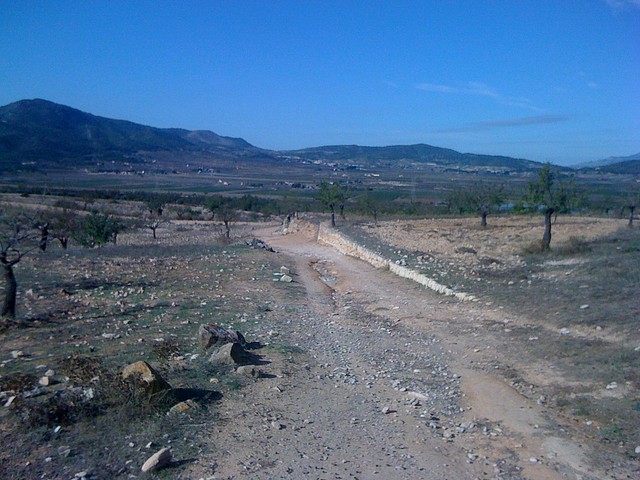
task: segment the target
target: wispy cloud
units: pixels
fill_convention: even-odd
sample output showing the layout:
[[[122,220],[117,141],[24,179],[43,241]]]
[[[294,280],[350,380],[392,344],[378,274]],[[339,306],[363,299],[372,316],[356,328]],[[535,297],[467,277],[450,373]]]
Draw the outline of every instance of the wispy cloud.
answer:
[[[533,104],[531,100],[521,97],[514,97],[501,94],[491,87],[481,82],[472,81],[461,87],[456,87],[447,85],[427,83],[421,83],[416,85],[416,89],[429,92],[452,94],[460,94],[486,97],[490,98],[503,105],[512,106],[540,112],[543,110]]]
[[[570,120],[572,118],[567,115],[541,115],[537,116],[532,116],[509,119],[483,121],[470,123],[465,126],[450,129],[438,130],[437,133],[453,133],[476,132],[486,131],[504,128],[520,127],[527,126],[549,124],[558,123]]]
[[[416,85],[417,89],[430,92],[451,93],[461,93],[460,90],[454,87],[443,85],[427,83],[423,83]]]
[[[640,0],[605,0],[608,5],[615,10],[620,10],[628,8],[640,8]]]

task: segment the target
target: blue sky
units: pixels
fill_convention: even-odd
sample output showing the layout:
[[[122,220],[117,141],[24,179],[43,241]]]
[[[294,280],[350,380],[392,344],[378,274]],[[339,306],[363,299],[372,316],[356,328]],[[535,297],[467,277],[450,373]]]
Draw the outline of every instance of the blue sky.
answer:
[[[381,145],[423,143],[476,153],[499,154],[563,164],[640,153],[640,0],[376,1],[108,1],[56,1],[0,0],[0,105],[26,98],[43,98],[96,114],[156,126],[211,130],[222,135],[241,137],[262,148],[289,149],[335,144]]]

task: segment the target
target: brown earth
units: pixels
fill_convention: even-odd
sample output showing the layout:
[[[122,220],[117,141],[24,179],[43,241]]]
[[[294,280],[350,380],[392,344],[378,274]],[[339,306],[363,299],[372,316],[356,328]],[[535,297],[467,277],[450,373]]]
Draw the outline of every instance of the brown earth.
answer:
[[[274,479],[278,478],[363,479],[605,479],[638,478],[640,467],[626,444],[621,451],[599,448],[594,431],[603,426],[559,414],[548,401],[538,401],[552,383],[563,382],[564,371],[548,358],[522,348],[529,335],[514,335],[535,321],[524,312],[487,301],[463,302],[433,293],[414,283],[318,244],[311,229],[284,236],[277,225],[257,228],[245,226],[245,233],[260,237],[279,252],[239,254],[237,249],[214,254],[205,250],[186,262],[179,256],[162,256],[136,250],[103,262],[85,260],[88,265],[119,282],[114,298],[97,296],[91,301],[104,310],[104,319],[89,317],[93,333],[73,329],[84,317],[68,314],[74,324],[63,328],[70,340],[115,357],[125,354],[141,358],[140,338],[152,343],[155,336],[190,341],[198,323],[210,317],[209,307],[242,309],[236,324],[250,340],[260,341],[263,378],[243,380],[239,388],[225,389],[222,398],[207,411],[181,417],[179,435],[159,419],[153,447],[173,446],[175,463],[157,478],[210,479]],[[440,266],[476,268],[468,253],[455,253],[461,245],[498,260],[497,267],[520,265],[517,245],[505,250],[492,243],[486,231],[470,227],[458,232],[462,220],[417,223],[401,222],[374,228],[386,242],[435,256]],[[87,478],[139,478],[139,467],[153,451],[142,447],[150,438],[133,433],[108,454],[88,455],[70,461],[91,472]],[[158,245],[181,244],[187,249],[205,248],[211,239],[205,224],[163,227]],[[34,352],[30,363],[48,362],[46,349],[34,328],[25,336],[8,333],[3,337],[2,354],[19,349]],[[522,240],[521,246],[535,239],[539,230],[517,220],[490,219],[492,236],[502,227],[499,237]],[[28,458],[8,460],[4,451],[0,460],[41,464],[55,441],[47,439]],[[585,225],[578,221],[557,224],[555,242],[584,231]],[[47,478],[72,478],[74,467],[52,460]],[[294,281],[290,284],[270,280],[276,264],[290,267]],[[149,241],[149,233],[123,236],[123,248],[139,248]],[[561,337],[552,321],[536,326],[535,335]],[[186,291],[157,297],[154,288],[170,281],[176,292]],[[225,256],[234,266],[210,270],[215,255]],[[144,290],[138,297],[127,278],[145,278]],[[130,312],[152,312],[156,320],[145,325]],[[95,293],[74,294],[70,311]],[[581,335],[604,338],[610,332],[584,328]],[[68,269],[80,283],[87,274],[81,267]],[[190,366],[187,360],[175,361],[174,376]],[[121,466],[112,475],[101,469],[104,461]],[[597,223],[598,236],[614,227],[606,221]],[[119,332],[114,341],[100,337],[101,331]],[[177,315],[189,306],[189,319]],[[61,256],[59,268],[64,268],[68,259]],[[175,387],[181,383],[171,376],[168,380]],[[192,278],[199,287],[190,291]]]

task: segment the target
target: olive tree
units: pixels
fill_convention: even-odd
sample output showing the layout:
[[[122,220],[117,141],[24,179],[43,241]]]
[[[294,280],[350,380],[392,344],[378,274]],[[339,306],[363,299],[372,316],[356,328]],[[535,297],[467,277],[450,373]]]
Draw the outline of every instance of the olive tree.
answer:
[[[330,183],[325,181],[320,184],[319,189],[318,200],[331,211],[331,226],[336,227],[335,216],[336,207],[340,209],[341,216],[344,218],[344,209],[347,197],[345,189],[341,186],[339,182]]]
[[[528,184],[527,200],[532,208],[543,211],[545,227],[541,243],[541,251],[548,251],[550,248],[550,244],[552,236],[552,218],[559,213],[565,213],[576,207],[580,202],[580,197],[576,188],[571,182],[563,181],[559,176],[557,172],[552,169],[550,163],[546,163],[538,172],[538,176]]]
[[[34,228],[32,219],[24,215],[5,211],[0,213],[0,266],[3,272],[4,284],[4,293],[0,310],[0,316],[4,318],[15,319],[16,312],[17,283],[13,267],[20,262],[22,258],[36,247],[37,232]]]

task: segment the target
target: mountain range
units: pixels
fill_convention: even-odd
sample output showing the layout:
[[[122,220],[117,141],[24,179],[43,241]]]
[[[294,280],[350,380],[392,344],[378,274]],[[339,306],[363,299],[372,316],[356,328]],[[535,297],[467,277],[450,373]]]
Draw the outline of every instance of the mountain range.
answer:
[[[195,163],[205,168],[215,167],[216,162],[251,161],[266,163],[279,162],[334,162],[340,164],[395,164],[399,162],[471,167],[493,167],[521,171],[540,168],[540,163],[511,157],[462,153],[449,149],[424,144],[375,147],[352,145],[325,146],[289,151],[272,151],[254,146],[243,139],[224,136],[205,130],[192,131],[178,128],[157,128],[98,116],[42,99],[23,100],[0,107],[0,170],[100,169],[107,165],[114,171],[123,165],[140,164],[153,165],[167,169],[183,168],[186,163]],[[631,161],[631,167],[623,167],[625,171],[640,163],[635,157],[620,160]]]

